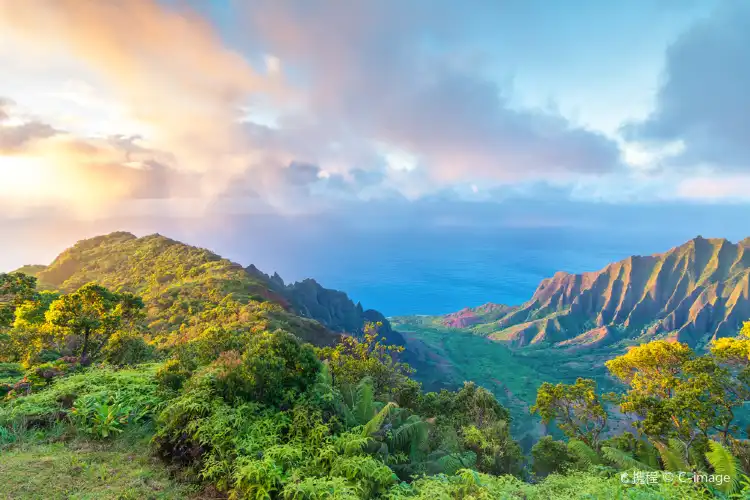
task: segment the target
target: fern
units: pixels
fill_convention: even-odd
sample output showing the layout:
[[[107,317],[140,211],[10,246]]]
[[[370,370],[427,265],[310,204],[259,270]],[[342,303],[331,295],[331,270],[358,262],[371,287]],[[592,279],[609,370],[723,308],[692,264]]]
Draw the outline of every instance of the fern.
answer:
[[[408,448],[409,454],[413,460],[419,452],[419,450],[424,448],[427,442],[429,435],[429,429],[428,424],[416,415],[411,415],[406,422],[394,430],[391,439],[392,450],[402,450]]]
[[[374,401],[374,386],[371,378],[366,377],[361,380],[357,386],[355,398],[353,405],[353,412],[358,424],[364,424],[375,415]]]
[[[345,456],[351,456],[360,454],[370,441],[370,436],[359,435],[352,433],[347,433],[339,436],[336,440],[336,449]]]
[[[451,475],[456,474],[459,470],[471,468],[475,466],[477,459],[476,453],[469,451],[471,452],[460,453],[456,453],[445,455],[436,460],[436,462],[441,468],[444,473]]]
[[[348,500],[357,500],[361,498],[362,488],[352,484],[342,477],[322,478],[309,477],[298,483],[288,483],[283,489],[281,497],[285,500],[312,500],[325,499]]]
[[[718,489],[724,493],[728,494],[732,493],[737,489],[741,473],[740,467],[737,460],[725,446],[715,441],[709,441],[710,450],[705,455],[715,474],[731,478],[720,485],[717,485]]]
[[[674,441],[670,439],[672,447],[660,442],[655,442],[653,443],[660,455],[664,469],[671,472],[682,472],[691,470],[691,466],[684,460],[683,455],[676,446]]]
[[[641,462],[646,464],[653,469],[660,469],[659,453],[657,449],[648,441],[644,441],[639,449],[635,453],[635,458]]]
[[[588,467],[592,465],[601,465],[601,459],[595,450],[582,441],[574,439],[571,439],[568,443],[568,448],[571,452],[578,460],[579,463],[585,467]]]
[[[373,417],[363,426],[361,436],[369,437],[378,431],[381,427],[383,423],[393,409],[398,408],[397,404],[393,402],[389,402]]]
[[[604,446],[601,450],[603,457],[622,469],[654,470],[651,466],[638,460],[625,451],[616,448]]]

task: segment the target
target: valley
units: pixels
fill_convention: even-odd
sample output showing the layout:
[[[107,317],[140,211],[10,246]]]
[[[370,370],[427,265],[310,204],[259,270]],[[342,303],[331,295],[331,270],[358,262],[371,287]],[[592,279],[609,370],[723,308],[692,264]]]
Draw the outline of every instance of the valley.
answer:
[[[702,467],[740,477],[745,443],[739,432],[750,421],[743,406],[749,396],[742,367],[750,357],[750,326],[738,337],[748,307],[749,243],[697,238],[662,254],[624,259],[597,272],[557,275],[542,281],[530,300],[516,307],[491,303],[441,316],[388,317],[310,279],[294,283],[157,234],[142,237],[118,232],[77,242],[47,265],[30,265],[0,278],[0,470],[14,475],[28,469],[33,481],[12,483],[18,495],[37,495],[47,472],[29,465],[39,460],[72,477],[53,492],[62,499],[70,490],[98,492],[108,488],[163,491],[160,497],[223,498],[329,498],[325,492],[337,491],[331,498],[423,498],[431,488],[445,488],[460,499],[467,489],[496,498],[571,498],[581,494],[579,480],[594,497],[620,495],[626,488],[616,474],[639,467]],[[680,463],[662,440],[699,439],[695,429],[704,429],[700,443],[715,454],[694,450]],[[702,498],[709,490],[664,486],[673,498]],[[666,498],[647,486],[644,498]],[[465,483],[466,474],[481,474],[480,482]],[[664,397],[659,384],[667,384],[674,397]],[[666,420],[650,423],[651,415],[667,415]],[[124,469],[123,463],[134,458],[138,467]],[[642,372],[656,387],[637,381]],[[605,471],[600,479],[591,467]]]

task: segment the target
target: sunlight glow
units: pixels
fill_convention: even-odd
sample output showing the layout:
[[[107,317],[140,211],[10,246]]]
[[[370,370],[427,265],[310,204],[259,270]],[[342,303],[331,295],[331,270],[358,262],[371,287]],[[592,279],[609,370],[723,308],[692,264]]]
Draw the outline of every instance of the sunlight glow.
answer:
[[[41,159],[25,156],[0,156],[0,195],[5,199],[26,199],[30,197],[41,198],[54,194],[54,181],[49,178],[50,172]]]

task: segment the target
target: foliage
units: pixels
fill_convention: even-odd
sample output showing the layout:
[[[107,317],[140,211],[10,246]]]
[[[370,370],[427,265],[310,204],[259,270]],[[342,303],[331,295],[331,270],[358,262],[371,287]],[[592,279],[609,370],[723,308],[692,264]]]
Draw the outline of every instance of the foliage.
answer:
[[[550,436],[544,436],[532,447],[531,454],[533,459],[532,470],[536,475],[542,477],[554,473],[561,473],[572,467],[575,461],[575,457],[570,452],[566,443],[561,441],[556,441]]]
[[[16,308],[20,305],[27,301],[32,300],[35,294],[36,284],[36,278],[19,272],[14,273],[0,273],[0,329],[12,326]]]
[[[519,474],[523,457],[521,450],[510,434],[507,422],[500,420],[480,428],[472,425],[462,429],[463,443],[465,447],[477,454],[477,469],[483,472],[500,475],[505,474]]]
[[[230,402],[237,400],[254,401],[271,406],[290,405],[317,380],[320,364],[311,346],[301,344],[295,336],[281,329],[274,332],[264,333],[252,338],[242,356],[234,351],[226,351],[201,374],[200,381],[211,385],[214,391]]]
[[[133,332],[121,331],[116,331],[108,340],[102,350],[102,358],[107,362],[117,366],[134,365],[153,360],[154,356],[154,350],[153,346],[149,345],[143,336]]]
[[[137,239],[122,233],[81,243],[38,274],[64,293],[34,291],[34,280],[17,279],[0,293],[0,304],[13,314],[1,333],[5,359],[22,363],[0,366],[4,400],[0,405],[0,447],[13,450],[34,434],[60,440],[65,432],[112,448],[135,429],[153,429],[153,450],[183,475],[230,498],[337,499],[652,498],[687,498],[748,493],[741,465],[750,462],[750,445],[739,439],[735,415],[747,397],[749,353],[742,339],[716,342],[710,355],[700,356],[682,344],[658,341],[636,347],[607,363],[608,370],[628,388],[616,398],[621,410],[635,419],[638,435],[625,433],[605,438],[609,417],[595,381],[583,379],[541,384],[532,411],[567,434],[567,443],[545,436],[531,450],[533,476],[528,475],[519,443],[513,438],[514,419],[495,394],[516,405],[537,387],[523,361],[536,357],[504,352],[493,367],[472,362],[470,349],[463,371],[446,372],[446,380],[457,389],[424,393],[407,361],[415,358],[401,346],[388,345],[375,323],[331,346],[313,348],[306,340],[324,344],[333,337],[319,324],[291,313],[277,293],[284,285],[255,281],[248,272],[203,250],[189,248],[158,236]],[[621,482],[620,473],[661,470],[724,474],[732,481],[714,485],[667,483],[641,485]],[[472,382],[454,384],[475,373],[491,381],[490,391]],[[441,349],[455,348],[458,341],[441,336]],[[473,348],[486,349],[488,339],[479,339]],[[154,359],[167,359],[162,364],[139,364]],[[110,365],[90,365],[100,359]]]
[[[161,366],[156,373],[156,380],[162,388],[174,391],[178,391],[191,376],[193,371],[187,367],[179,359],[170,359]]]
[[[48,427],[59,421],[65,421],[72,418],[74,408],[82,405],[86,406],[86,401],[116,401],[124,404],[146,417],[159,408],[163,401],[159,393],[159,389],[154,377],[155,367],[146,366],[138,369],[113,370],[108,368],[91,368],[81,373],[76,373],[56,380],[44,390],[27,395],[15,397],[0,406],[0,426]]]
[[[47,323],[58,329],[59,334],[64,340],[73,337],[80,345],[79,349],[81,364],[87,365],[96,358],[114,334],[123,329],[130,331],[138,327],[144,305],[141,299],[130,293],[114,293],[97,284],[89,283],[72,293],[63,295],[52,303],[45,315]]]
[[[683,445],[683,459],[688,460],[688,454],[692,446],[718,432],[724,444],[737,431],[733,423],[736,411],[750,395],[744,370],[737,376],[728,368],[720,364],[720,358],[712,355],[698,356],[686,345],[673,342],[655,341],[635,347],[624,355],[607,362],[607,366],[615,376],[629,384],[629,389],[619,400],[622,412],[635,414],[638,418],[635,423],[638,430],[656,441],[665,442],[671,439],[678,439]]]
[[[596,383],[592,380],[579,378],[574,385],[559,383],[555,385],[546,382],[538,389],[536,404],[532,406],[531,411],[540,414],[544,423],[549,423],[554,420],[558,426],[568,437],[578,439],[597,449],[600,436],[607,424],[607,414],[601,401],[596,392]]]
[[[369,377],[373,381],[375,393],[378,398],[394,400],[401,405],[408,405],[415,398],[419,391],[419,386],[409,377],[414,371],[406,364],[397,360],[396,355],[404,350],[402,346],[384,344],[385,338],[379,337],[378,330],[383,323],[369,323],[365,325],[362,337],[345,336],[335,347],[318,348],[318,356],[328,365],[333,384],[345,391],[351,391],[362,378]]]
[[[715,441],[710,441],[710,451],[706,453],[706,457],[714,473],[718,475],[731,478],[730,480],[721,484],[718,488],[724,493],[733,493],[738,487],[741,470],[737,460],[727,448]]]

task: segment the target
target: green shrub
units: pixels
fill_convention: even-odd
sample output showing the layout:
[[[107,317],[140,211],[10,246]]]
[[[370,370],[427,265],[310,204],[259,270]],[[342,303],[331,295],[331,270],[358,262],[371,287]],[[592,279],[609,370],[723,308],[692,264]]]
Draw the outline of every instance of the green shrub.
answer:
[[[103,349],[102,353],[104,358],[107,362],[118,366],[133,365],[143,363],[153,359],[154,355],[154,348],[148,344],[141,334],[121,331],[113,334]]]
[[[6,383],[8,384],[13,383],[22,378],[24,371],[21,365],[17,363],[11,363],[7,362],[5,363],[0,363],[0,383]]]
[[[291,407],[301,394],[316,382],[321,365],[310,345],[302,344],[294,335],[281,330],[270,333],[263,333],[253,337],[242,356],[234,351],[225,352],[200,374],[197,384],[209,384],[215,392],[229,402],[237,400],[252,401],[267,405]]]
[[[563,472],[574,465],[575,459],[570,453],[567,444],[562,441],[556,441],[550,436],[544,436],[532,447],[531,454],[533,459],[532,470],[536,475],[541,477],[554,473]]]
[[[25,375],[25,379],[31,384],[32,390],[37,390],[45,387],[49,385],[56,379],[71,373],[81,368],[76,357],[63,357],[53,361],[37,365],[26,371]]]
[[[177,359],[170,359],[161,366],[156,373],[156,379],[160,387],[174,391],[179,391],[192,374],[192,370],[185,366],[183,362]]]
[[[118,392],[112,395],[99,393],[85,395],[78,398],[70,412],[71,417],[77,428],[97,438],[106,438],[117,433],[121,433],[127,425],[139,423],[153,411],[152,405],[159,404],[155,401],[134,401],[123,393]]]
[[[21,425],[48,427],[58,421],[70,419],[72,408],[88,398],[96,398],[101,401],[109,401],[112,397],[130,407],[143,410],[148,408],[148,415],[157,410],[163,402],[155,376],[155,367],[147,365],[136,369],[115,370],[107,368],[90,368],[83,372],[56,379],[47,387],[37,392],[26,395],[20,395],[0,405],[0,426]]]

